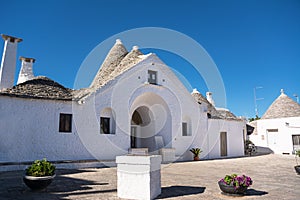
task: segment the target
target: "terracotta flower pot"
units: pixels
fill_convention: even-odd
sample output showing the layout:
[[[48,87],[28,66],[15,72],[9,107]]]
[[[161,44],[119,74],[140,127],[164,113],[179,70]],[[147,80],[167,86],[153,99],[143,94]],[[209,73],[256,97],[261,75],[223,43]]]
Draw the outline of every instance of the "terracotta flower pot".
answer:
[[[195,156],[194,159],[194,161],[200,161],[200,157],[199,156]]]

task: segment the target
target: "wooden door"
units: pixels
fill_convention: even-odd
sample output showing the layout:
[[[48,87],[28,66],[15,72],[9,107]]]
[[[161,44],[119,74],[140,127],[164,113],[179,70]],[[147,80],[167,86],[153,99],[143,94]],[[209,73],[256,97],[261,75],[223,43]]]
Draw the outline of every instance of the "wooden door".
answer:
[[[220,155],[223,156],[227,156],[227,133],[225,132],[221,132],[220,135]]]

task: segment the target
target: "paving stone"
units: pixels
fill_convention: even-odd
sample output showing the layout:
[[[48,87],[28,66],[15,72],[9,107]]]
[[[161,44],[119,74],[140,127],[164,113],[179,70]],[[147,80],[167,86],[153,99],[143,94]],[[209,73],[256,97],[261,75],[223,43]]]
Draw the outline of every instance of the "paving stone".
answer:
[[[287,155],[264,155],[266,156],[249,157],[230,159],[225,159],[167,164],[162,165],[162,194],[156,199],[206,199],[210,200],[235,199],[251,199],[272,200],[277,199],[300,200],[300,175],[296,174],[294,169],[295,161],[293,156]],[[23,171],[5,172],[0,172],[0,200],[14,199],[31,199],[45,200],[52,199],[72,199],[99,200],[103,199],[107,200],[114,199],[119,199],[117,196],[117,185],[116,168],[95,168],[91,169],[87,169],[71,170],[67,169],[57,170],[57,176],[51,185],[44,191],[34,192],[27,188],[22,181]],[[254,181],[244,197],[232,197],[221,194],[217,182],[227,174],[233,174],[231,173],[245,174],[251,177]]]

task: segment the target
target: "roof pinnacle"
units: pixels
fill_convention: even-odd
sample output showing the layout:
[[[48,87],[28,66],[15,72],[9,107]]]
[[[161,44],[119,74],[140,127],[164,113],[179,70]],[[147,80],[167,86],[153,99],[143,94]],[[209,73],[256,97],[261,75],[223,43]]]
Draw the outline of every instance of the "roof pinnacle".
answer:
[[[116,39],[116,44],[122,44],[122,43],[121,39]]]

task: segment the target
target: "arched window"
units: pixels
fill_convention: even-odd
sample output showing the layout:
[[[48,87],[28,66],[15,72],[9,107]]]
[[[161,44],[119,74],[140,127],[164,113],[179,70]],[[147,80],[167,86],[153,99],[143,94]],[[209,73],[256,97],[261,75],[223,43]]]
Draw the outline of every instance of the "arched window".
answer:
[[[100,133],[103,134],[115,134],[116,132],[116,117],[114,111],[110,108],[105,108],[101,111],[100,116]]]
[[[190,117],[186,116],[183,117],[182,126],[182,136],[191,136],[192,134],[192,125]]]

